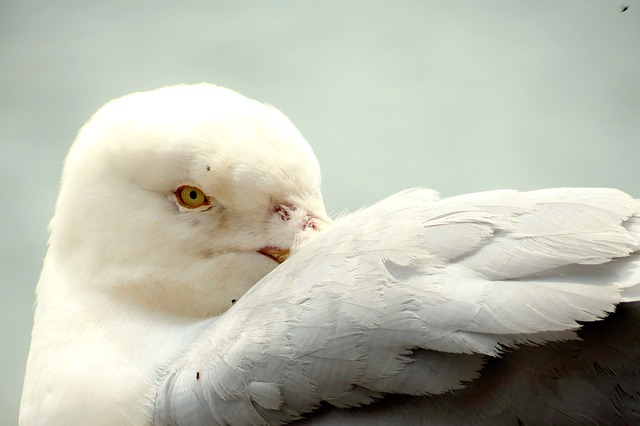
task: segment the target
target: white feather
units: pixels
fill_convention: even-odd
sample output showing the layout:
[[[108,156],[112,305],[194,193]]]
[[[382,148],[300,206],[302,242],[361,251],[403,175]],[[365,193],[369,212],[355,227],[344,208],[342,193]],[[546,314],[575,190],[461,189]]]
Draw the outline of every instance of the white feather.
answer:
[[[80,132],[67,158],[47,255],[37,291],[37,306],[21,408],[21,424],[232,424],[245,425],[277,424],[300,420],[307,423],[474,424],[552,423],[587,418],[634,422],[639,411],[640,304],[640,236],[640,202],[617,190],[566,188],[524,192],[501,190],[440,199],[433,190],[407,190],[331,223],[321,201],[319,168],[312,150],[292,124],[279,111],[214,85],[172,87],[130,95],[105,105]],[[176,191],[185,185],[198,187],[210,198],[208,204],[191,210],[177,200]],[[292,256],[280,266],[265,254],[274,249],[292,249]]]

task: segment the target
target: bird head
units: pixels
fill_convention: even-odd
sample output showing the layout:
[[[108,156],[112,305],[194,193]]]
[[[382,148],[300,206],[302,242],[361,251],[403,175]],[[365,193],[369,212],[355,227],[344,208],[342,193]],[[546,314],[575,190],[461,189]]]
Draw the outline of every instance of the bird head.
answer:
[[[47,260],[75,277],[73,291],[95,290],[124,297],[149,309],[170,310],[180,315],[203,316],[221,313],[261,278],[275,268],[293,251],[329,223],[321,196],[319,165],[310,146],[287,118],[274,108],[249,99],[230,90],[206,84],[167,87],[152,91],[132,94],[110,102],[100,109],[80,131],[66,159],[56,213],[51,225],[50,251]]]

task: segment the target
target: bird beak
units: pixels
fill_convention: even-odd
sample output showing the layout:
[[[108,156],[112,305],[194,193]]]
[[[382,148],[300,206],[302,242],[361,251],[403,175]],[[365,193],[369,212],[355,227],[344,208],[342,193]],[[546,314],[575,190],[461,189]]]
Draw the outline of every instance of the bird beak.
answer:
[[[283,262],[288,258],[290,254],[290,250],[276,247],[265,247],[257,251],[259,253],[266,256],[279,263],[279,264]]]

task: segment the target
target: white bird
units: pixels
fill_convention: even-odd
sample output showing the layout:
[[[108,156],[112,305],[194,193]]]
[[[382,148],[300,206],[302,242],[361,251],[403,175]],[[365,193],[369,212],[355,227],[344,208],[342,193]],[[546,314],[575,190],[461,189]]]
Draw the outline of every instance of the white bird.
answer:
[[[363,424],[630,424],[640,421],[640,254],[640,201],[614,189],[553,189],[528,192],[501,190],[440,199],[434,191],[415,189],[396,194],[368,208],[331,221],[326,214],[321,195],[319,166],[311,148],[287,118],[275,109],[211,84],[171,87],[126,96],[107,104],[82,128],[66,160],[47,253],[37,290],[37,303],[20,413],[21,425],[166,425]]]

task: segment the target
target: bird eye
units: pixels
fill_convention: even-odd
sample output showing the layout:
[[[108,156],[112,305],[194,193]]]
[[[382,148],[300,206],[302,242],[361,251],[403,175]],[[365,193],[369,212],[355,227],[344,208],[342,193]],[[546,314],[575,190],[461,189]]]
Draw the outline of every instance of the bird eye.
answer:
[[[176,197],[179,203],[183,206],[190,209],[194,209],[210,203],[208,198],[203,191],[196,187],[185,185],[180,187],[176,191]]]

